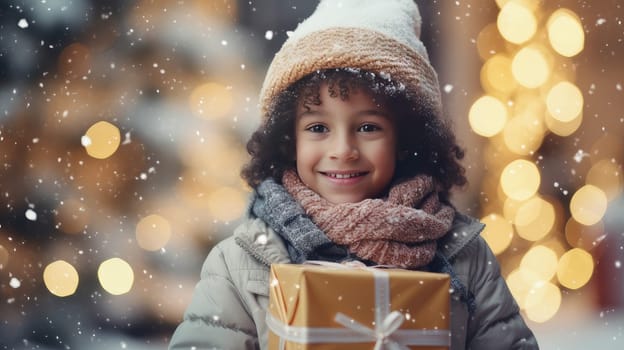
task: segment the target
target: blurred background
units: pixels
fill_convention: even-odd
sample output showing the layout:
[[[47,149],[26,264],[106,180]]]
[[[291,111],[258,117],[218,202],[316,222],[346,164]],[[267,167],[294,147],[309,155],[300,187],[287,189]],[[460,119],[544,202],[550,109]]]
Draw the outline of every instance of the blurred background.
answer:
[[[237,174],[247,157],[243,144],[258,124],[257,97],[267,65],[295,25],[314,10],[317,0],[186,0],[182,1],[6,0],[0,4],[0,349],[164,349],[189,300],[203,260],[212,246],[231,233],[238,217],[244,212],[249,191]],[[624,3],[615,0],[595,1],[486,0],[418,1],[424,21],[422,38],[439,75],[446,110],[468,155],[464,161],[471,185],[454,193],[457,208],[489,224],[483,235],[497,255],[506,280],[543,349],[624,348],[624,203],[622,165],[624,161]]]

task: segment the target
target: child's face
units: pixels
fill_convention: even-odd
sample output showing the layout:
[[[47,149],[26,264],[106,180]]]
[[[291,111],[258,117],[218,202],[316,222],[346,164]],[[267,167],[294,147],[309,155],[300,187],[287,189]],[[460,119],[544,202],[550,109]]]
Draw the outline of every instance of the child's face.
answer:
[[[396,162],[396,130],[394,120],[388,109],[376,102],[371,94],[363,90],[351,90],[347,99],[343,100],[339,97],[330,97],[327,85],[323,84],[320,89],[320,105],[309,104],[307,109],[300,100],[298,104],[295,127],[296,145],[296,160],[297,172],[305,184],[328,201],[335,203],[359,202],[365,199],[377,197],[386,189],[394,174]]]

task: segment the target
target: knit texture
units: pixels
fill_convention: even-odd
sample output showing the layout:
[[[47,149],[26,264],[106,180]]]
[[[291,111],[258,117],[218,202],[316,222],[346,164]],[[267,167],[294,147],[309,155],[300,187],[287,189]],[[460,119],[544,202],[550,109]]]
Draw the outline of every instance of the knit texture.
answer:
[[[299,203],[288,193],[284,187],[271,179],[266,179],[255,190],[250,205],[250,214],[263,220],[272,229],[284,239],[291,259],[294,263],[302,263],[307,260],[313,260],[317,259],[335,261],[346,259],[348,254],[345,249],[336,246],[309,217]]]
[[[426,50],[419,37],[421,22],[417,6],[412,0],[349,0],[345,1],[325,0],[320,3],[316,10],[310,17],[300,24],[275,56],[267,72],[260,95],[260,107],[265,122],[273,112],[278,95],[299,79],[318,70],[341,68],[356,68],[380,75],[404,86],[406,95],[418,112],[442,116],[441,94],[436,72],[430,64]]]
[[[314,223],[335,243],[346,246],[359,258],[372,261],[382,265],[389,265],[412,269],[423,267],[433,260],[437,247],[436,241],[449,231],[455,215],[455,209],[439,201],[434,180],[430,176],[420,175],[391,187],[386,199],[366,199],[361,202],[334,204],[326,200],[305,185],[294,171],[285,171],[282,181],[285,188],[303,207]]]

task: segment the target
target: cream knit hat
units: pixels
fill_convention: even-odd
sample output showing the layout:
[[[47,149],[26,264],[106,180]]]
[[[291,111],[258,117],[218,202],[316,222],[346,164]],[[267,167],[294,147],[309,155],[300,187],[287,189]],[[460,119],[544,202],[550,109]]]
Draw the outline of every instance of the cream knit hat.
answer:
[[[337,68],[355,68],[375,73],[405,86],[405,90],[408,97],[420,111],[432,113],[438,116],[442,114],[441,97],[437,75],[430,63],[426,49],[420,39],[421,17],[414,0],[321,0],[314,13],[300,24],[287,40],[274,58],[268,70],[260,95],[261,112],[265,121],[270,114],[277,96],[292,84],[303,77],[318,70]]]

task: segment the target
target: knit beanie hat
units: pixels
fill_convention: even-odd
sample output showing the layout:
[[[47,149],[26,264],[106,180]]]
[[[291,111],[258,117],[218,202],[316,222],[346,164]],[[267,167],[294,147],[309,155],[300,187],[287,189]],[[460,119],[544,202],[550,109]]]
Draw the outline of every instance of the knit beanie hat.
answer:
[[[314,13],[298,25],[275,56],[267,72],[260,94],[260,108],[265,122],[272,112],[277,96],[295,82],[307,75],[320,70],[340,68],[350,68],[371,72],[404,86],[406,96],[420,112],[442,116],[441,97],[437,75],[430,63],[426,49],[420,40],[421,24],[421,17],[417,6],[413,0],[321,0]]]

